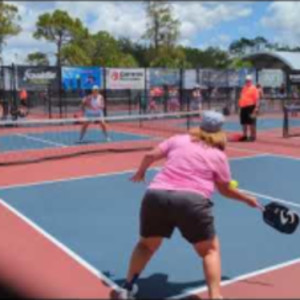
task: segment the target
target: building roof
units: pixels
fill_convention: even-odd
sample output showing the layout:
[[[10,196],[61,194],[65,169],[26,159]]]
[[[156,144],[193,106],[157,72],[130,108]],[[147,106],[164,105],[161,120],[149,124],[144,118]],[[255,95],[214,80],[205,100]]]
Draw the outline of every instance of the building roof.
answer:
[[[258,52],[250,54],[243,56],[243,59],[250,59],[255,60],[255,59],[260,57],[267,56],[271,58],[273,58],[280,61],[290,69],[293,70],[300,70],[300,52],[296,52],[278,51],[264,51],[262,52]]]

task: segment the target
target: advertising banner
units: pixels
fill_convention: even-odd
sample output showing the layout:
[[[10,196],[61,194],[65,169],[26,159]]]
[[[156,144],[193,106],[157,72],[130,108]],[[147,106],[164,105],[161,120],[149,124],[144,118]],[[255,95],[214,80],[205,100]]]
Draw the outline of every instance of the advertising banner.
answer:
[[[197,78],[197,71],[193,69],[189,69],[184,71],[184,78],[183,85],[184,89],[192,89],[194,88],[197,83],[198,85]]]
[[[229,70],[227,71],[228,81],[228,86],[232,88],[237,87],[239,87],[240,83],[240,76],[238,71],[234,70]]]
[[[58,80],[57,67],[41,66],[32,67],[22,66],[17,66],[15,70],[17,75],[15,79],[16,79],[16,85],[18,90],[24,88],[29,91],[43,90]]]
[[[164,85],[171,86],[179,86],[180,84],[180,71],[177,69],[171,69],[155,68],[151,68],[153,69],[148,69],[147,80],[148,81],[147,88],[156,86],[166,86]]]
[[[103,85],[102,80],[102,69],[98,67],[63,67],[62,70],[62,84],[64,89],[67,90],[91,90],[94,85],[98,85],[101,89]]]
[[[300,83],[300,72],[298,71],[299,72],[295,71],[291,71],[288,75],[288,79],[290,84],[294,84],[299,85]]]
[[[145,87],[145,71],[144,69],[132,68],[125,69],[113,68],[108,68],[110,69],[106,69],[106,89],[127,90],[125,89],[134,90],[143,90]]]
[[[275,88],[276,87],[280,87],[285,81],[285,76],[283,71],[278,69],[264,69],[260,71],[259,70],[258,76],[259,82],[262,86],[263,87],[271,87]]]

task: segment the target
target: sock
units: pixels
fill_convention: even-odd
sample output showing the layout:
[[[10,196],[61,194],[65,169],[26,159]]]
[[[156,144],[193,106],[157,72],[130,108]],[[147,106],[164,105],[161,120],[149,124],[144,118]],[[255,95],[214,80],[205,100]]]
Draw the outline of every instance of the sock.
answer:
[[[135,274],[133,277],[133,279],[129,282],[126,280],[123,286],[125,289],[131,291],[135,282],[136,282],[139,277],[139,274]]]

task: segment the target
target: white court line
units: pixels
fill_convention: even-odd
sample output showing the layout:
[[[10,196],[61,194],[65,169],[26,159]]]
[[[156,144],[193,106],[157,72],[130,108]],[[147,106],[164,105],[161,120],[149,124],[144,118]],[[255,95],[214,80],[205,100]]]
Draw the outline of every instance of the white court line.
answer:
[[[25,134],[23,134],[19,133],[14,135],[18,136],[28,139],[41,142],[47,144],[63,147],[67,147],[68,145],[60,143],[53,142],[42,138],[33,137]]]
[[[300,208],[300,204],[282,199],[277,198],[270,196],[262,194],[247,190],[243,189],[238,189],[241,191],[254,196],[268,200],[284,204],[295,207]]]
[[[117,175],[127,174],[132,173],[136,171],[136,169],[132,169],[128,170],[114,172],[106,173],[100,173],[96,174],[73,177],[66,178],[54,180],[45,181],[41,181],[32,183],[23,184],[9,185],[0,187],[0,191],[5,190],[17,188],[29,187],[41,185],[51,184],[63,182],[80,180],[94,178],[107,177]],[[232,158],[228,159],[231,161],[243,160],[250,159],[254,159],[262,157],[268,156],[268,154],[261,154],[257,155],[252,155],[240,157]],[[158,170],[161,168],[159,167],[154,167],[147,170]]]
[[[264,155],[266,155],[278,157],[290,159],[295,160],[300,160],[300,157],[296,157],[288,155],[281,154],[270,152],[261,153],[263,152],[261,151],[255,150],[253,149],[241,148],[229,145],[228,144],[227,149],[237,150],[237,151],[253,153],[260,153]]]
[[[73,259],[83,267],[89,271],[98,278],[102,280],[112,288],[114,289],[118,289],[119,288],[117,284],[116,284],[102,273],[82,258],[72,250],[58,240],[47,232],[34,222],[21,213],[17,210],[4,201],[5,200],[0,199],[0,205],[4,206],[6,208],[34,229],[40,234]]]
[[[292,260],[282,263],[274,265],[270,267],[265,268],[239,276],[229,280],[225,280],[221,282],[221,286],[224,287],[250,278],[265,274],[266,273],[278,270],[292,265],[300,263],[300,258],[299,258]],[[206,292],[208,287],[204,286],[197,289],[194,289],[184,293],[171,297],[167,298],[170,299],[179,299],[205,292]]]

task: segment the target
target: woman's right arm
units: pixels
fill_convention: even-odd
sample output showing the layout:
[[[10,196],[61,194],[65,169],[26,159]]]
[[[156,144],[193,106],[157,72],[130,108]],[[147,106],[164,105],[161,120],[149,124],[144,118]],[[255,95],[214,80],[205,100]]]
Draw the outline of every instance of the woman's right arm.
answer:
[[[157,147],[145,154],[142,160],[138,169],[131,179],[133,182],[137,182],[144,181],[146,171],[153,163],[165,157],[165,155],[159,147]]]
[[[252,207],[260,208],[262,209],[263,207],[257,200],[256,198],[246,194],[242,192],[237,189],[234,189],[230,188],[228,183],[218,182],[216,182],[216,185],[220,193],[221,194],[226,197],[229,198],[242,202]]]

